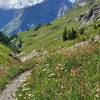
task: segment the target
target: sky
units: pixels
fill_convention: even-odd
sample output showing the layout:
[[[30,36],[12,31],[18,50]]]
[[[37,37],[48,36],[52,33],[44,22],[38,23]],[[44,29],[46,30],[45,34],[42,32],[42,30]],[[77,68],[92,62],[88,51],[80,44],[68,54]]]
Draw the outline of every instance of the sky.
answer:
[[[68,1],[75,2],[75,0],[74,0],[70,0]]]
[[[10,8],[15,7],[16,8],[21,5],[23,4],[24,5],[31,5],[33,3],[34,4],[44,1],[42,0],[0,0],[0,8]],[[68,1],[74,2],[76,0],[70,0]],[[17,4],[19,5],[16,5]]]

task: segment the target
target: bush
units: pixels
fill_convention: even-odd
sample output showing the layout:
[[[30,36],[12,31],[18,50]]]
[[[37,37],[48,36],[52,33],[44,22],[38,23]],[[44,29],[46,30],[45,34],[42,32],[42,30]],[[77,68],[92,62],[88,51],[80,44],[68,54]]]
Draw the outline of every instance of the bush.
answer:
[[[34,31],[36,31],[42,27],[42,24],[40,24],[34,28]]]
[[[66,41],[68,39],[67,34],[66,26],[63,33],[63,41]]]
[[[96,24],[94,24],[93,27],[94,29],[98,29],[100,27],[100,23]]]
[[[85,28],[81,28],[79,31],[79,34],[84,34],[85,32]]]
[[[96,24],[94,24],[93,27],[95,29],[97,29],[98,28]]]
[[[77,32],[73,27],[71,31],[69,31],[69,39],[72,40],[76,38],[77,36]]]
[[[74,40],[77,36],[77,32],[73,27],[71,30],[67,31],[65,27],[63,34],[63,41],[70,40]]]
[[[7,43],[8,45],[9,42],[9,38],[6,36],[1,32],[0,33],[0,42]]]

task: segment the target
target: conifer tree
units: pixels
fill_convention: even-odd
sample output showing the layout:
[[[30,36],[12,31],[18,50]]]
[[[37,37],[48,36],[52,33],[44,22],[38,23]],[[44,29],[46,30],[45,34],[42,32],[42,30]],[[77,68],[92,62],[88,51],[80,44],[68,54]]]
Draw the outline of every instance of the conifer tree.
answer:
[[[65,41],[69,38],[67,38],[67,33],[66,26],[63,33],[63,41]]]

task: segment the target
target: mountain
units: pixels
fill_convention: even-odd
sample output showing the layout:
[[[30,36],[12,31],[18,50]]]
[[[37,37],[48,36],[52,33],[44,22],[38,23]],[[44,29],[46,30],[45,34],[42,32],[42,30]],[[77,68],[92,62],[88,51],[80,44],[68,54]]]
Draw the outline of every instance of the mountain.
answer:
[[[45,0],[40,3],[37,3],[36,5],[24,7],[25,8],[17,9],[14,8],[10,9],[0,9],[0,26],[2,30],[3,31],[8,34],[13,33],[15,33],[26,30],[26,29],[39,25],[39,24],[48,23],[61,16],[64,15],[65,12],[72,7],[72,3],[70,1],[66,0]]]
[[[83,6],[87,4],[88,3],[94,4],[93,3],[97,1],[95,0],[75,0],[75,5],[78,6]]]
[[[41,25],[35,28],[28,29],[27,31],[19,33],[9,38],[4,35],[0,33],[0,100],[14,100],[34,100],[32,99],[41,100],[96,100],[100,100],[100,66],[99,68],[100,62],[100,0],[96,0],[98,3],[92,5],[88,4],[81,6],[75,6],[63,16],[60,18],[55,20],[50,23]],[[17,17],[13,16],[13,20],[9,22],[8,26],[6,26],[7,29],[9,25],[11,30],[13,28],[20,29],[20,25],[22,25],[23,20],[18,20],[25,17],[23,17],[24,12],[28,11],[24,9],[16,9],[17,13],[15,12]],[[21,53],[17,55],[14,48],[11,48],[13,44],[18,46],[20,41],[21,45],[22,44],[21,48],[15,48],[21,51]],[[8,39],[12,40],[11,41],[9,46],[8,43]],[[26,23],[30,19],[24,20]],[[27,7],[28,9],[33,7]],[[25,14],[31,14],[31,12]],[[11,16],[7,17],[11,19]],[[27,74],[28,71],[31,74]],[[25,75],[28,78],[24,78]],[[37,16],[33,17],[36,19]]]

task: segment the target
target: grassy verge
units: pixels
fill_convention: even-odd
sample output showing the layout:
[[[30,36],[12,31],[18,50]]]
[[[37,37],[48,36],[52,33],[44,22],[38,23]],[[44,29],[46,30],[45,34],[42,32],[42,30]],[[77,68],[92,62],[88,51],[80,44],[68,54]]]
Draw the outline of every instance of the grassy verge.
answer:
[[[49,55],[45,58],[41,59],[38,65],[34,69],[32,74],[18,91],[16,94],[16,99],[21,100],[55,100],[53,99],[60,100],[98,100],[100,99],[100,95],[99,95],[97,90],[98,90],[100,83],[100,43],[96,43],[98,44],[92,44],[87,47],[83,47],[76,52],[59,52],[48,54]]]
[[[11,82],[11,80],[19,75],[25,71],[28,70],[32,69],[36,63],[36,61],[35,60],[26,62],[27,63],[22,64],[18,62],[16,62],[16,61],[12,59],[13,60],[9,59],[12,61],[9,61],[9,64],[4,66],[0,67],[0,91],[4,89],[7,84]]]

